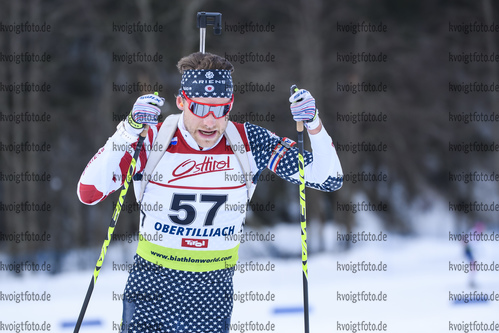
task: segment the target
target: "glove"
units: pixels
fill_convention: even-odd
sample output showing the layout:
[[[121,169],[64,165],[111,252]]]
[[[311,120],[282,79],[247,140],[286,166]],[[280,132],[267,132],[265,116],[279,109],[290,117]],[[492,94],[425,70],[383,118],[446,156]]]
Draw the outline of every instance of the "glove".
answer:
[[[133,106],[132,110],[125,120],[124,120],[117,125],[117,129],[118,135],[130,144],[136,142],[138,137],[143,130],[144,125],[156,125],[158,122],[158,118],[161,112],[159,107],[164,105],[164,98],[158,96],[154,94],[147,94],[138,98]]]
[[[132,110],[128,116],[125,122],[125,129],[129,134],[139,135],[142,131],[145,124],[150,125],[156,125],[158,122],[158,118],[161,112],[160,107],[164,105],[164,98],[158,96],[154,94],[148,94],[142,96],[138,98],[133,106]]]
[[[315,104],[315,100],[311,94],[305,89],[301,89],[294,93],[289,99],[291,112],[295,121],[303,121],[305,126],[308,130],[312,130],[318,127],[320,123],[318,116],[319,111],[316,108]]]

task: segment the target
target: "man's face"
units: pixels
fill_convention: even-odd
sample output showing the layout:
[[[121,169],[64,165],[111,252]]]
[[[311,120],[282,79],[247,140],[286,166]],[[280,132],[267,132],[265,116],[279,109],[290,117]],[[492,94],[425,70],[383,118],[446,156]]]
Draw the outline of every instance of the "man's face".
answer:
[[[184,118],[183,118],[185,127],[195,140],[199,147],[208,148],[213,146],[223,134],[227,126],[228,120],[228,115],[218,119],[214,117],[212,113],[208,114],[208,116],[201,118],[193,114],[188,108],[188,102],[177,95],[176,101],[177,107],[181,110],[183,110]],[[230,102],[230,98],[191,98],[191,101],[212,104],[222,104]]]

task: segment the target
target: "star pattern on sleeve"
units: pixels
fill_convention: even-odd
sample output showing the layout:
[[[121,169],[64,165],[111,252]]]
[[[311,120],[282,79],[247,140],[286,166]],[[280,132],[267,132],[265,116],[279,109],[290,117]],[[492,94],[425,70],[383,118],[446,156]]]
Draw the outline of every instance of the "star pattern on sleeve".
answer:
[[[257,166],[259,170],[265,169],[272,154],[272,151],[279,142],[281,138],[268,130],[259,126],[249,123],[245,123],[246,130],[250,147],[254,157]],[[295,145],[288,150],[280,161],[276,170],[276,174],[283,179],[295,184],[299,184],[299,180],[293,177],[298,171],[298,147]],[[330,192],[339,189],[342,185],[343,181],[343,177],[334,177],[330,176],[322,184],[306,182],[306,186],[320,190]],[[305,166],[309,165],[313,161],[312,152],[305,151],[303,155]]]

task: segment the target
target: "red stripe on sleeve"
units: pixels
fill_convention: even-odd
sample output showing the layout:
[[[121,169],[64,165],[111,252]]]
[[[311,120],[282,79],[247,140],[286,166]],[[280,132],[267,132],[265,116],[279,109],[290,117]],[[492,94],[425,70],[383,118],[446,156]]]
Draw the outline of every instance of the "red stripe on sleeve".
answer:
[[[86,204],[92,204],[96,202],[104,200],[107,196],[104,196],[102,192],[98,191],[94,185],[92,185],[80,184],[79,188],[79,192],[80,196],[82,202]]]
[[[247,136],[245,131],[244,124],[233,122],[241,137],[243,141],[246,151],[250,151],[250,148]]]
[[[127,175],[128,171],[132,158],[132,156],[128,153],[126,153],[121,159],[119,166],[121,171],[121,175],[120,184],[123,185]]]

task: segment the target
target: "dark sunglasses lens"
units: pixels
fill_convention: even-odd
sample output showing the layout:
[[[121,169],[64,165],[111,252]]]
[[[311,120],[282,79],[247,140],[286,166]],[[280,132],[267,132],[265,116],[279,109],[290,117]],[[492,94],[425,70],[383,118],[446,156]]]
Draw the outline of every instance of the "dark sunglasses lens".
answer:
[[[231,108],[231,104],[217,106],[213,106],[200,104],[190,101],[190,103],[189,108],[192,113],[200,117],[204,117],[210,113],[211,112],[213,112],[214,117],[217,118],[221,118],[227,114],[230,110]]]
[[[208,112],[210,110],[206,110],[210,108],[208,108],[204,105],[195,103],[196,102],[191,102],[191,111],[196,115],[200,117],[204,117]]]

